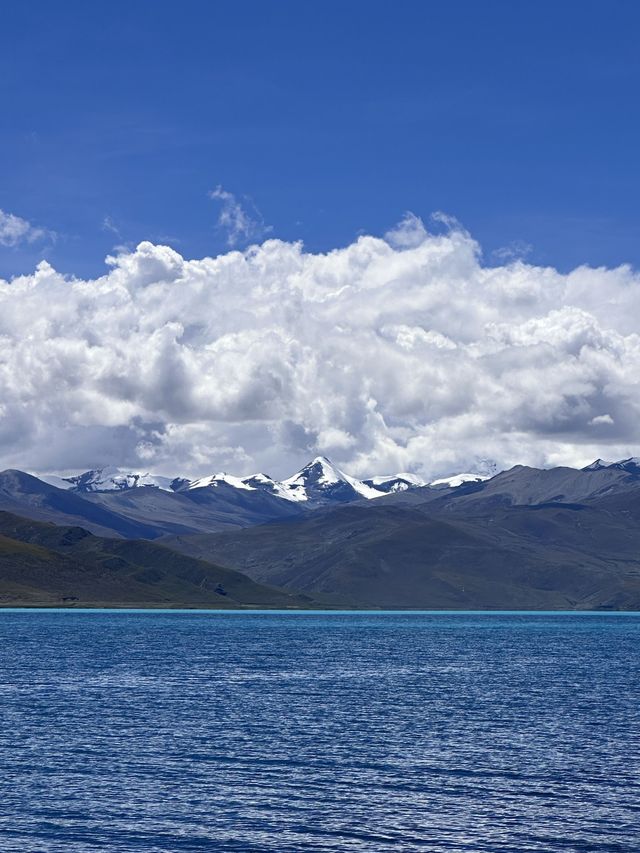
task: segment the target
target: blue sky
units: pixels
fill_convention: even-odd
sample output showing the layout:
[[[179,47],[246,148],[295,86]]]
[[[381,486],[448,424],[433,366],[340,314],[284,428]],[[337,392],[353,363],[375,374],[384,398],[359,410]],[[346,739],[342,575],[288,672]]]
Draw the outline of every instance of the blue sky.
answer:
[[[576,465],[639,454],[640,442],[640,237],[639,3],[627,1],[332,2],[47,2],[4,3],[0,48],[0,465],[42,472],[68,472],[108,465],[175,476],[204,476],[218,470],[286,476],[320,453],[357,476],[411,470],[427,478],[517,464]]]
[[[347,245],[360,233],[382,234],[409,209],[426,220],[437,209],[457,217],[482,246],[488,263],[504,248],[527,252],[528,260],[566,270],[584,262],[595,265],[640,264],[639,80],[640,54],[637,48],[640,8],[636,2],[356,2],[162,2],[32,2],[4,5],[0,42],[0,208],[47,232],[0,248],[0,276],[30,271],[42,256],[62,271],[88,277],[104,270],[103,258],[116,243],[133,246],[141,240],[169,243],[189,258],[227,251],[228,232],[216,226],[222,203],[207,194],[220,185],[269,228],[260,232],[289,240],[301,239],[311,252]]]

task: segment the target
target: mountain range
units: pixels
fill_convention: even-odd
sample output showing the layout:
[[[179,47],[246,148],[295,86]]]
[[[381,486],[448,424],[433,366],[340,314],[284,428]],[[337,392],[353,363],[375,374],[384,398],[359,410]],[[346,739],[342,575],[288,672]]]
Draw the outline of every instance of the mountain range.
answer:
[[[429,483],[410,473],[359,479],[348,476],[324,457],[318,457],[290,478],[279,482],[261,473],[244,478],[220,473],[192,480],[102,468],[67,478],[37,477],[14,469],[0,473],[0,602],[110,602],[209,606],[224,598],[224,606],[308,606],[429,608],[640,609],[640,458],[609,462],[598,460],[583,469],[515,467],[492,476],[468,473]],[[232,571],[238,592],[235,597],[216,592],[211,579],[193,589],[194,566],[212,578]],[[139,579],[153,576],[154,562],[164,567],[154,589]],[[114,556],[130,567],[123,571],[110,568]],[[30,567],[20,586],[19,565]]]
[[[244,491],[259,491],[293,502],[304,502],[315,505],[336,501],[343,502],[361,497],[371,499],[390,493],[431,485],[457,485],[466,480],[486,479],[488,475],[476,474],[460,474],[428,483],[416,474],[406,473],[378,476],[363,480],[359,480],[348,475],[335,466],[327,457],[318,456],[289,478],[278,481],[263,473],[240,477],[223,472],[192,479],[179,476],[171,477],[128,471],[116,467],[98,468],[68,477],[48,476],[40,478],[59,489],[81,494],[88,494],[100,492],[129,492],[134,489],[149,487],[173,493],[184,493],[205,488],[218,488],[222,483]]]
[[[0,473],[0,508],[24,514],[35,519],[80,524],[98,535],[151,538],[169,535],[219,531],[303,516],[318,508],[380,498],[410,490],[428,488],[446,489],[448,481],[442,479],[430,485],[414,474],[407,473],[375,477],[369,480],[359,480],[346,474],[321,455],[310,462],[294,475],[279,482],[263,473],[240,477],[223,472],[196,478],[166,477],[114,468],[99,468],[65,478],[47,476],[40,478],[18,471],[10,470]],[[484,475],[466,474],[455,477],[456,481],[480,481]]]

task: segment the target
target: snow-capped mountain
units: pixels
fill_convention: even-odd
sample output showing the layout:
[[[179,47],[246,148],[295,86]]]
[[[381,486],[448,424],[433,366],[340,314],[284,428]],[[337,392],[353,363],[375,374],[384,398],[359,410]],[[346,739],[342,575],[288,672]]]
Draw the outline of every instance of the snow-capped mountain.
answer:
[[[283,499],[296,502],[304,499],[295,489],[291,489],[283,483],[274,480],[262,472],[241,478],[222,472],[188,482],[182,490],[191,491],[206,488],[217,488],[222,484],[229,487],[249,492],[265,493]]]
[[[291,501],[298,501],[297,497],[280,482],[274,480],[264,473],[258,473],[242,479],[244,484],[258,491],[263,492]]]
[[[225,473],[219,473],[191,481],[185,488],[189,491],[206,488],[217,488],[222,484],[246,491],[265,493],[292,502],[316,505],[331,502],[344,502],[358,499],[380,497],[384,492],[371,488],[368,484],[349,476],[339,469],[325,457],[318,456],[292,476],[282,481],[277,481],[262,472],[242,478]]]
[[[309,506],[337,502],[344,502],[362,499],[374,499],[393,492],[424,486],[428,484],[416,475],[405,473],[401,474],[381,476],[362,481],[348,475],[332,463],[327,457],[318,456],[293,475],[282,481],[277,481],[262,472],[242,478],[223,473],[197,479],[189,483],[188,490],[215,487],[222,482],[240,489],[265,492],[288,501],[303,503]]]
[[[629,458],[613,462],[604,460],[599,458],[581,470],[585,471],[593,471],[605,469],[616,469],[625,471],[632,474],[640,474],[640,457],[629,457]]]
[[[467,482],[481,482],[490,479],[493,475],[489,474],[471,473],[463,473],[444,478],[437,479],[430,482],[429,485],[432,488],[455,488]]]
[[[266,495],[302,505],[307,508],[334,503],[341,503],[363,499],[373,499],[410,489],[429,487],[439,488],[454,487],[464,482],[488,479],[488,474],[461,474],[429,482],[412,473],[381,475],[362,480],[350,476],[336,466],[326,456],[318,456],[289,478],[278,482],[262,472],[241,478],[223,471],[194,479],[160,476],[113,467],[98,468],[68,477],[46,476],[40,478],[51,485],[82,494],[120,492],[144,488],[182,494],[205,495],[199,490],[228,495],[242,493],[247,500],[251,501],[251,493]]]
[[[197,479],[189,483],[188,489],[215,487],[222,482],[240,489],[264,492],[289,501],[304,503],[309,506],[337,502],[344,502],[362,499],[373,499],[396,492],[428,486],[427,482],[415,474],[405,473],[378,476],[363,480],[352,477],[340,469],[324,456],[318,456],[293,475],[282,481],[277,481],[262,472],[242,478],[223,473]],[[482,475],[459,475],[465,479],[480,479]]]
[[[336,467],[325,456],[318,456],[304,467],[296,474],[285,480],[281,484],[294,499],[300,501],[310,501],[315,503],[342,502],[352,501],[361,498],[371,499],[381,496],[380,492],[361,481],[349,476]]]
[[[393,475],[382,475],[363,480],[364,484],[384,494],[389,494],[427,486],[428,483],[417,475],[405,472]]]
[[[222,484],[238,489],[250,491],[255,490],[242,479],[224,472],[220,472],[209,476],[196,479],[192,481],[186,481],[189,483],[181,488],[184,490],[191,490],[205,488],[216,488]]]
[[[88,471],[76,476],[61,478],[48,478],[47,482],[60,488],[82,492],[124,491],[129,489],[141,487],[152,487],[167,491],[175,491],[175,479],[138,472],[127,472],[115,467],[106,467]]]

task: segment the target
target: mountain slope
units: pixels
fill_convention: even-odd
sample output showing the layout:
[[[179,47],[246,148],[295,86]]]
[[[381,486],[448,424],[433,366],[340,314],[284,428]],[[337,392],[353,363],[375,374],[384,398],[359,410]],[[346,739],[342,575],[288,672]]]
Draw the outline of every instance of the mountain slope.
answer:
[[[487,479],[478,479],[457,481],[462,478],[454,477],[432,483],[425,487],[387,495],[375,502],[387,505],[420,507],[425,511],[436,513],[444,511],[463,515],[469,513],[488,512],[499,507],[537,505],[547,503],[578,503],[612,494],[632,493],[640,487],[640,470],[636,471],[612,463],[607,467],[588,467],[582,470],[565,467],[539,469],[518,465]]]
[[[524,506],[470,504],[466,515],[450,512],[445,506],[433,513],[429,507],[377,502],[373,505],[353,505],[313,514],[302,520],[210,536],[181,537],[168,543],[178,550],[232,566],[258,580],[357,606],[439,608],[640,608],[640,531],[636,521],[597,505],[551,504]]]
[[[74,493],[57,488],[35,477],[20,471],[10,469],[0,472],[0,510],[11,512],[33,519],[61,524],[78,524],[89,527],[96,534],[129,538],[154,538],[159,534],[152,524],[131,520],[105,507],[99,506]]]
[[[172,493],[153,488],[137,488],[125,491],[95,492],[85,496],[87,500],[134,523],[154,528],[154,536],[192,532],[210,532],[231,528],[237,528],[300,515],[304,510],[294,503],[282,500],[270,494],[255,490],[238,489],[225,482],[218,482],[215,486],[211,485]]]
[[[607,494],[617,490],[635,488],[640,484],[640,475],[617,467],[578,470],[566,467],[558,467],[550,469],[539,469],[518,465],[483,482],[471,493],[464,496],[464,505],[476,501],[491,498],[496,502],[515,505],[530,505],[551,502],[572,503]]]
[[[173,552],[167,548],[150,542],[99,538],[78,527],[62,527],[23,518],[0,511],[0,605],[45,604],[168,606],[203,607],[276,606],[280,607],[305,606],[308,602],[302,597],[264,586],[235,571]]]

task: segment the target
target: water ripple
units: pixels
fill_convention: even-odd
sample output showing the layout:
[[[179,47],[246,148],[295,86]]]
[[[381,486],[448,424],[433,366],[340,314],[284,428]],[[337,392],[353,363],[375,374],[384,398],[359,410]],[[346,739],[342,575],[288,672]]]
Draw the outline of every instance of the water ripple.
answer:
[[[640,616],[564,616],[385,614],[280,614],[0,612],[0,852],[30,853],[253,851],[462,851],[499,853],[630,851],[638,849],[640,821]]]

